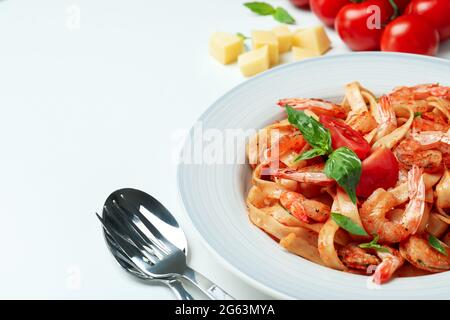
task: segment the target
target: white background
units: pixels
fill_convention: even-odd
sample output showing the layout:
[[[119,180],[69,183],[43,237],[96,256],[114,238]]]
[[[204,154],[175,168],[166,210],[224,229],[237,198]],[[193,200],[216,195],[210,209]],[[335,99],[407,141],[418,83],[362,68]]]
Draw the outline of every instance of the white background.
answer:
[[[0,4],[0,164],[0,251],[0,298],[75,298],[170,299],[174,297],[167,287],[141,284],[123,272],[110,255],[102,238],[100,226],[94,215],[110,192],[122,187],[135,187],[152,194],[168,207],[178,219],[187,234],[190,250],[189,264],[207,276],[237,298],[248,299],[269,298],[222,267],[207,250],[190,224],[178,197],[176,181],[176,164],[173,159],[178,149],[174,133],[181,129],[188,129],[209,105],[227,91],[244,80],[235,66],[222,66],[207,55],[207,38],[215,31],[241,32],[248,35],[252,29],[275,27],[276,23],[269,17],[257,17],[243,7],[241,0],[173,0],[169,1],[137,0],[2,0]],[[272,4],[284,6],[296,17],[298,27],[316,25],[318,21],[311,13],[295,9],[285,0],[269,0]],[[330,55],[347,51],[334,32],[329,30],[334,47]],[[450,59],[450,45],[446,44],[439,54]],[[79,11],[81,20],[78,28],[70,18]]]

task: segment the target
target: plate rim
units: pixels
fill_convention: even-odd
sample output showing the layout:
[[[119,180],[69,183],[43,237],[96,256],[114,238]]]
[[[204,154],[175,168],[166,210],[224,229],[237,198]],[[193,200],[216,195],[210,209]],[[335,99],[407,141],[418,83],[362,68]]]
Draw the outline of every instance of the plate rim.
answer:
[[[262,77],[268,77],[273,73],[277,72],[283,69],[293,68],[297,65],[301,65],[315,63],[318,61],[335,60],[352,56],[367,57],[378,57],[382,56],[393,57],[404,59],[443,64],[450,67],[450,61],[444,58],[427,56],[416,54],[392,52],[378,52],[364,51],[362,52],[355,52],[335,54],[320,57],[310,58],[306,60],[293,62],[270,69],[250,78],[246,79],[233,87],[220,96],[209,105],[205,111],[203,111],[196,121],[200,121],[214,111],[216,105],[222,100],[233,94],[243,86],[250,82],[256,81]],[[178,160],[176,173],[178,197],[181,201],[183,209],[195,231],[209,252],[229,271],[230,271],[238,277],[257,289],[268,295],[278,299],[299,299],[281,292],[255,279],[245,272],[241,270],[223,257],[208,242],[195,224],[188,209],[188,205],[182,192],[181,183],[182,179],[181,174],[183,167],[183,163],[181,162],[183,150],[185,149],[186,141],[184,141],[181,149],[178,155]],[[193,124],[188,132],[187,137],[191,136],[195,128]]]

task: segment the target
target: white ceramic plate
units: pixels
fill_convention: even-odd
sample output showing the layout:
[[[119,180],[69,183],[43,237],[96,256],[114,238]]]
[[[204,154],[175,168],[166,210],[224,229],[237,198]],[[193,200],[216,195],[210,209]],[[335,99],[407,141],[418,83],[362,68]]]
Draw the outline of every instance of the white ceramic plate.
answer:
[[[244,199],[250,184],[250,169],[247,165],[231,164],[210,164],[206,163],[192,164],[180,163],[178,170],[179,190],[187,212],[195,227],[209,247],[236,273],[268,293],[280,298],[317,299],[369,299],[422,298],[439,299],[450,298],[450,272],[413,278],[398,278],[380,287],[372,285],[368,277],[345,273],[320,266],[284,251],[278,244],[249,222]],[[285,97],[312,97],[330,99],[342,97],[344,84],[356,80],[377,94],[386,92],[397,86],[437,82],[450,86],[450,61],[413,55],[378,53],[360,53],[324,57],[281,66],[248,80],[223,96],[206,111],[200,118],[204,130],[210,128],[222,130],[233,128],[249,129],[263,127],[282,115],[282,110],[275,105],[278,99]],[[191,131],[192,143],[204,146],[209,144]],[[191,148],[186,142],[183,153]],[[244,151],[243,142],[239,147]],[[227,147],[226,154],[232,150]]]

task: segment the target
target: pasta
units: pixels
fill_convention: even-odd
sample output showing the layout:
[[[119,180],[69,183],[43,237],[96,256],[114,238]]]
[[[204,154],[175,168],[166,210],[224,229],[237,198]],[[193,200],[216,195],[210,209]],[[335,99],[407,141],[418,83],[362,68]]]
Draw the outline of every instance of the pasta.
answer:
[[[253,169],[252,186],[246,199],[250,221],[273,238],[286,250],[315,263],[341,271],[372,275],[373,281],[379,284],[387,282],[394,276],[417,276],[450,270],[450,172],[450,88],[434,84],[399,87],[379,98],[356,81],[345,86],[342,103],[338,104],[320,99],[292,98],[279,100],[278,105],[286,109],[287,118],[260,129],[256,135],[250,138],[247,148],[248,160]]]

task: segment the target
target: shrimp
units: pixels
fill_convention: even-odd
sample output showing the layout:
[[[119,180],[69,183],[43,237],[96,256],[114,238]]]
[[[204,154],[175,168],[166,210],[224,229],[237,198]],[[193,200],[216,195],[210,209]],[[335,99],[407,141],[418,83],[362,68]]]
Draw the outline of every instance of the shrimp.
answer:
[[[281,205],[287,209],[292,215],[296,217],[300,220],[309,223],[311,219],[318,222],[323,222],[327,220],[330,215],[330,207],[322,202],[308,199],[299,193],[291,191],[286,191],[281,193],[280,200]]]
[[[440,113],[434,112],[425,112],[420,115],[422,116],[417,118],[420,119],[424,119],[430,121],[431,121],[437,125],[440,125],[444,127],[442,128],[446,128],[450,127],[448,126],[446,118]],[[438,129],[444,131],[446,130]]]
[[[290,99],[283,99],[279,100],[278,105],[282,107],[290,106],[298,110],[306,110],[308,109],[318,114],[322,114],[332,116],[339,118],[345,118],[346,114],[346,110],[341,106],[325,100],[319,99],[292,98]]]
[[[412,127],[415,131],[443,131],[443,132],[447,131],[450,127],[448,124],[434,121],[431,120],[426,118],[425,114],[421,117],[416,117],[413,122]]]
[[[382,96],[374,112],[376,114],[375,118],[378,122],[379,126],[376,133],[375,141],[392,132],[397,128],[397,120],[396,115],[393,108],[392,109],[390,98],[387,96]]]
[[[438,131],[425,131],[417,133],[417,132],[413,133],[412,135],[413,139],[420,143],[423,146],[429,148],[437,147],[441,147],[441,144],[450,146],[450,130],[446,132]]]
[[[450,167],[450,128],[447,132],[437,131],[431,131],[415,132],[412,134],[412,138],[419,143],[421,150],[427,150],[431,149],[436,150],[442,153],[443,165],[446,167]]]
[[[339,257],[345,266],[352,269],[363,270],[370,274],[371,268],[376,267],[373,277],[373,281],[378,284],[382,284],[390,280],[395,271],[403,265],[404,260],[398,250],[385,246],[381,247],[385,250],[362,249],[357,245],[359,244],[351,243],[339,249],[338,254]],[[373,251],[375,253],[369,253]]]
[[[375,119],[369,112],[370,111],[361,111],[363,112],[355,113],[349,113],[349,116],[345,122],[348,125],[353,129],[359,132],[364,135],[370,132],[377,127],[377,123]]]
[[[380,264],[381,260],[375,255],[368,253],[363,249],[357,245],[359,244],[351,243],[343,247],[338,250],[338,255],[343,264],[349,268],[353,269],[357,269],[366,271],[370,266],[376,266]]]
[[[294,133],[283,135],[272,145],[268,152],[268,156],[271,158],[278,158],[290,152],[294,152],[298,153],[306,146],[306,141],[303,137],[299,132],[294,132]]]
[[[432,272],[440,272],[450,270],[450,249],[444,242],[440,242],[441,245],[447,253],[447,255],[442,254],[432,247],[431,246],[424,235],[413,235],[400,243],[400,252],[403,257],[414,266],[420,269]]]
[[[390,99],[397,104],[408,104],[408,102],[415,100],[424,100],[430,97],[438,97],[446,99],[450,99],[450,87],[441,86],[437,84],[424,84],[411,87],[404,86],[394,89],[394,91],[389,94]]]
[[[442,112],[448,117],[449,114],[446,108],[439,103],[439,99],[450,100],[450,87],[439,86],[438,84],[426,84],[410,87],[400,87],[391,92],[388,96],[394,109],[400,106],[411,108],[414,112],[418,112],[423,116],[414,118],[413,127],[415,130],[424,131],[434,130],[441,131],[447,131],[449,126],[441,114]],[[429,109],[434,107],[441,111],[437,113],[433,112],[429,112]]]
[[[398,250],[385,246],[382,247],[387,251],[377,251],[377,255],[382,261],[377,267],[373,276],[373,281],[378,284],[384,283],[390,280],[395,271],[399,269],[404,263],[404,259]]]
[[[249,159],[249,163],[254,167],[259,163],[275,165],[278,166],[279,162],[282,162],[289,167],[293,166],[295,169],[300,164],[289,160],[293,160],[297,157],[298,153],[304,152],[309,146],[306,141],[298,130],[291,127],[287,129],[280,130],[276,128],[271,130],[264,130],[263,132],[251,137],[247,146],[247,154]]]
[[[324,167],[324,163],[320,164],[314,165],[295,170],[287,169],[279,169],[273,170],[270,174],[276,177],[301,182],[317,184],[323,186],[331,186],[335,184],[335,180],[327,177],[323,171]]]
[[[419,142],[414,139],[410,137],[405,139],[394,149],[394,153],[400,164],[403,169],[410,169],[414,165],[418,166],[424,169],[428,172],[436,172],[441,170],[442,168],[443,157],[442,152],[438,150],[428,149],[420,144]]]
[[[411,234],[413,234],[417,231],[425,211],[425,185],[422,171],[416,166],[414,166],[408,173],[408,184],[409,202],[406,207],[403,214],[400,219],[394,220],[389,220],[386,215],[390,211],[398,204],[397,198],[389,192],[381,188],[377,189],[363,204],[360,211],[360,215],[364,228],[371,234],[378,234],[381,242],[395,243],[405,239]]]

